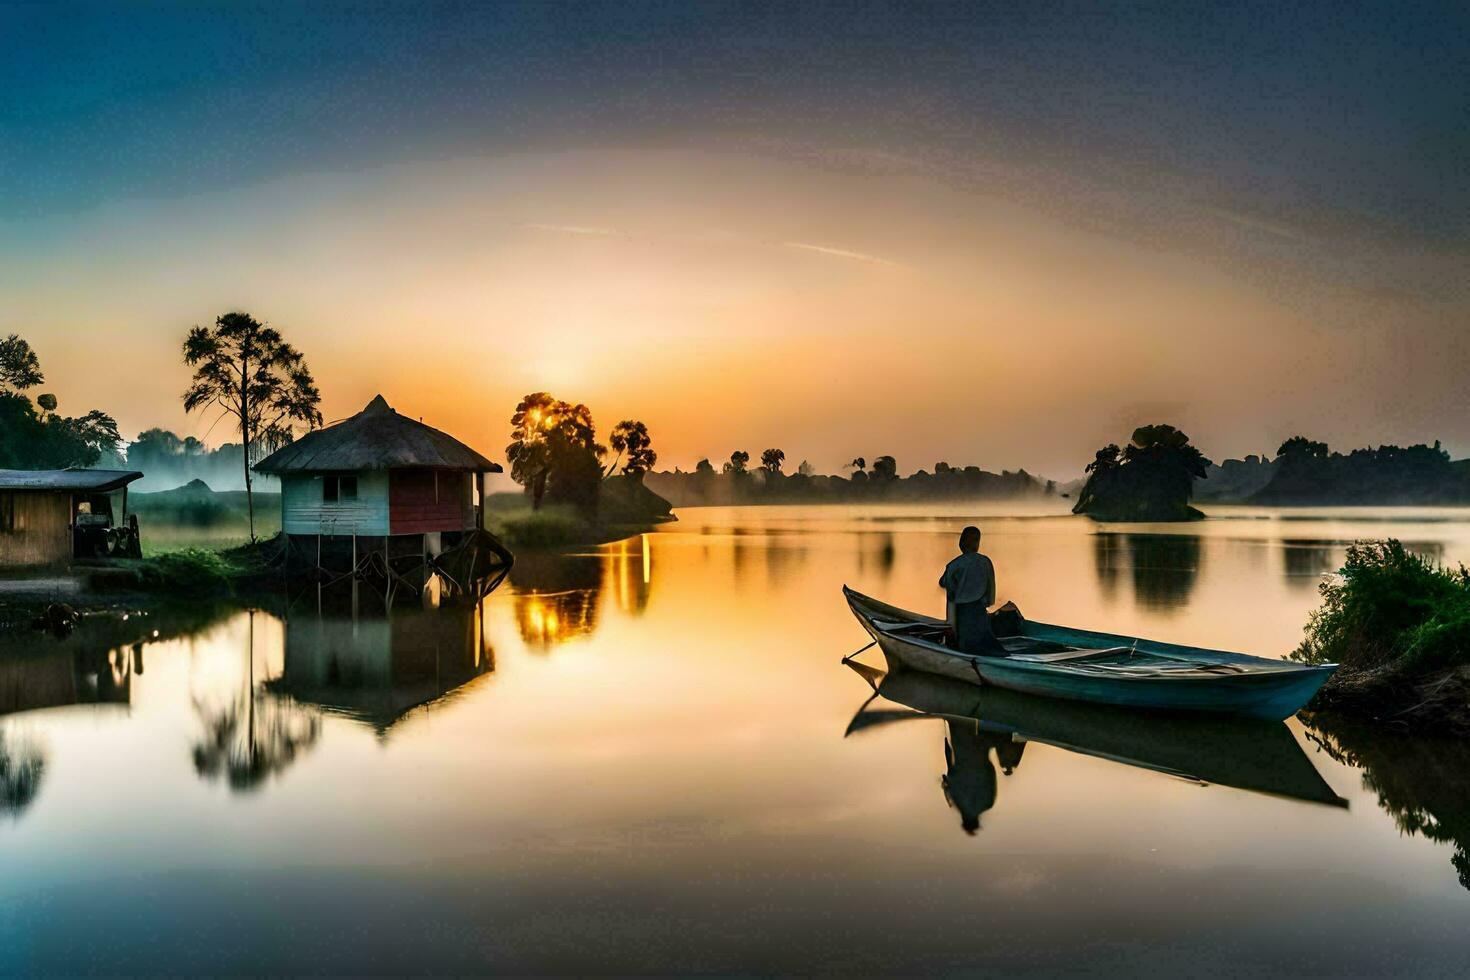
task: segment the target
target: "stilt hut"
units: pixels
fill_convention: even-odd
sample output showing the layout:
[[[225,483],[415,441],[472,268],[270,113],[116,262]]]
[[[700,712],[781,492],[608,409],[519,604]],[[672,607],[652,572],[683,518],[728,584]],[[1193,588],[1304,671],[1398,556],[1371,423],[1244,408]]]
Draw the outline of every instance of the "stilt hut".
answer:
[[[0,568],[67,565],[74,559],[115,556],[138,557],[137,519],[127,514],[127,485],[143,477],[141,472],[108,470],[64,469],[60,470],[0,470]],[[119,496],[119,508],[114,508],[114,495]]]
[[[280,477],[283,531],[292,561],[314,563],[318,570],[364,577],[366,573],[387,580],[390,596],[396,582],[422,592],[437,571],[454,591],[473,594],[492,568],[509,565],[510,556],[483,528],[484,474],[502,472],[502,467],[445,433],[396,411],[378,394],[359,414],[311,433],[267,456],[254,469]],[[481,561],[486,547],[495,554]]]

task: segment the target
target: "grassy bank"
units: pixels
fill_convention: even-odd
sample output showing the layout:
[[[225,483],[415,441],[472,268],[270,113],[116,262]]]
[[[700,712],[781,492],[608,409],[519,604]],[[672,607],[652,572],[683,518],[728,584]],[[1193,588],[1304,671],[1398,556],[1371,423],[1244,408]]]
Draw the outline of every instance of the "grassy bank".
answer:
[[[1348,549],[1346,564],[1338,575],[1321,585],[1322,605],[1310,618],[1302,644],[1289,657],[1308,664],[1339,663],[1339,669],[1310,707],[1342,711],[1414,729],[1470,731],[1470,572],[1464,567],[1444,568],[1406,550],[1399,541],[1357,543]]]
[[[552,549],[597,544],[620,539],[674,519],[668,502],[639,483],[624,476],[604,480],[596,514],[592,515],[566,504],[546,503],[533,510],[530,498],[522,493],[504,493],[489,495],[486,500],[487,528],[513,549]]]

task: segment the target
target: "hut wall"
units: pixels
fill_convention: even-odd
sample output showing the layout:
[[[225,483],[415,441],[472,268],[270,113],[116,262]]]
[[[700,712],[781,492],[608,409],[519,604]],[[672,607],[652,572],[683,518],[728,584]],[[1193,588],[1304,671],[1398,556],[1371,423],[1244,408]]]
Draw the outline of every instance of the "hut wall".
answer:
[[[323,501],[323,474],[287,474],[282,477],[282,526],[285,533],[308,535],[383,535],[389,532],[389,480],[387,471],[364,471],[353,475],[357,477],[357,500]]]
[[[0,567],[15,567],[66,564],[72,559],[71,493],[31,492],[0,492]]]
[[[393,534],[414,534],[441,531],[458,531],[473,525],[472,475],[462,472],[413,469],[391,471],[389,485],[390,525]]]

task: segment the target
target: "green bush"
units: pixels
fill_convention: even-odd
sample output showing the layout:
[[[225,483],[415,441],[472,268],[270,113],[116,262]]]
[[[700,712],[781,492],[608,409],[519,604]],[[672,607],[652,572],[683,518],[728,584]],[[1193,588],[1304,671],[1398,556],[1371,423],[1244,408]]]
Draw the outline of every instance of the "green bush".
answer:
[[[1349,547],[1346,562],[1338,576],[1321,584],[1322,606],[1311,615],[1302,644],[1289,657],[1308,664],[1337,663],[1351,673],[1389,668],[1415,674],[1470,663],[1470,572],[1462,565],[1455,569],[1444,568],[1406,550],[1398,540],[1363,542]]]

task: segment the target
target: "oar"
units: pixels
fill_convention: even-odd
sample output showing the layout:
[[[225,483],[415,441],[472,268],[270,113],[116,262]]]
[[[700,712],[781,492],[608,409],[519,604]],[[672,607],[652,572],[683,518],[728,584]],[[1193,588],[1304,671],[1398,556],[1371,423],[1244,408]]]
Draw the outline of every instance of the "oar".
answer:
[[[870,648],[876,644],[877,640],[872,640],[861,648],[843,657],[840,662],[845,664],[854,657]]]

